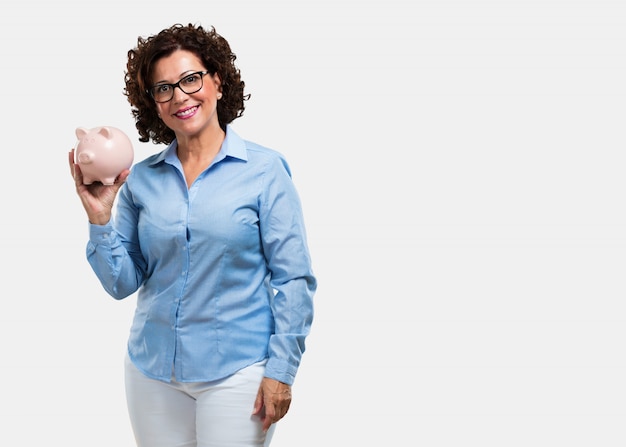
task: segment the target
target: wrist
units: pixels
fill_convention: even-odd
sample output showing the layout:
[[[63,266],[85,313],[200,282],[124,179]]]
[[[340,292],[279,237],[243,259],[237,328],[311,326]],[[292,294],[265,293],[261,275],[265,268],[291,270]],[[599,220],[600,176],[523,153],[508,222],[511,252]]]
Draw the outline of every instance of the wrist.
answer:
[[[88,216],[89,223],[95,225],[105,225],[109,223],[111,216],[110,214],[100,214],[98,215],[92,215]]]

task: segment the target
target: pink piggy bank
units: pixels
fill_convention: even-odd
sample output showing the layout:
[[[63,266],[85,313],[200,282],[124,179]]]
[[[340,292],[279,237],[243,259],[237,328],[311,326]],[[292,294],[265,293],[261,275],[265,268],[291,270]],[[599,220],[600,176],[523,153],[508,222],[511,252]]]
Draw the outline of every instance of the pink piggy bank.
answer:
[[[75,148],[75,163],[79,165],[83,176],[83,183],[88,186],[97,180],[105,185],[112,185],[117,177],[122,171],[131,167],[134,157],[133,146],[128,136],[120,129],[110,126],[102,126],[89,129],[78,127],[75,132],[78,142]]]

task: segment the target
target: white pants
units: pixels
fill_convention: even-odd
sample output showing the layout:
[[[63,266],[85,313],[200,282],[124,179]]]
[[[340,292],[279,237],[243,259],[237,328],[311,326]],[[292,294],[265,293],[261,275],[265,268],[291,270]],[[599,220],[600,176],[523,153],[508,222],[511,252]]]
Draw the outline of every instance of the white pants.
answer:
[[[268,447],[276,424],[271,426],[267,433],[263,433],[261,419],[257,416],[252,416],[253,406],[265,368],[265,361],[247,367],[227,378],[211,382],[183,383],[174,381],[167,383],[146,377],[134,366],[127,355],[125,361],[125,380],[127,403],[132,427],[138,447]]]

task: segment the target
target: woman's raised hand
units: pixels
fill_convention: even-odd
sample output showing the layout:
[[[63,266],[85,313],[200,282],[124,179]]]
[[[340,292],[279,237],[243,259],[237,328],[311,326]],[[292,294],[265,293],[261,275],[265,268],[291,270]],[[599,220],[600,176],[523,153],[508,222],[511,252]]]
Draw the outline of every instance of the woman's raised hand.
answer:
[[[113,185],[104,185],[98,181],[88,185],[83,184],[83,176],[79,165],[75,163],[74,156],[74,149],[70,149],[68,156],[68,160],[71,174],[75,182],[76,191],[81,200],[87,214],[90,223],[98,225],[103,225],[109,222],[115,198],[119,190],[126,180],[130,172],[130,169],[123,170],[116,179]]]

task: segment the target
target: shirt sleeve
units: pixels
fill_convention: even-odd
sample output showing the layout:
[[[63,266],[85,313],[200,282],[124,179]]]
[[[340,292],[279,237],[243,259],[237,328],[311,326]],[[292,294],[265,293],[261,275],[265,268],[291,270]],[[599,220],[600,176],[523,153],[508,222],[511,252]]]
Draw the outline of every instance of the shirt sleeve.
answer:
[[[122,299],[137,291],[142,283],[145,276],[145,263],[139,249],[137,234],[137,213],[133,208],[126,183],[120,190],[118,201],[116,216],[104,225],[89,224],[89,239],[86,249],[87,259],[93,270],[106,292],[116,299]]]
[[[275,330],[269,341],[269,355],[265,376],[291,385],[295,378],[305,347],[305,340],[309,333],[314,314],[313,297],[317,287],[317,281],[313,273],[300,200],[291,176],[289,167],[283,157],[276,158],[268,170],[265,180],[264,198],[261,204],[260,224],[263,247],[267,264],[270,271],[270,284],[275,292],[272,303],[272,310],[275,322]]]

